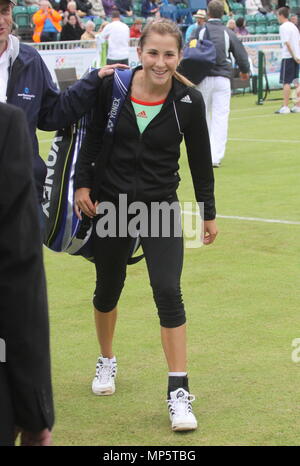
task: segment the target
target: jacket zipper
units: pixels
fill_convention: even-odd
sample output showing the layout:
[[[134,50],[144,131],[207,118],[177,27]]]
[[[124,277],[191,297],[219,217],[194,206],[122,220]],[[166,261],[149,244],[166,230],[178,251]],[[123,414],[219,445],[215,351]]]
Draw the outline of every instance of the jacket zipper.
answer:
[[[138,149],[139,150],[135,151],[135,175],[134,180],[135,180],[134,184],[133,201],[135,201],[137,195],[138,187],[138,164],[140,160],[142,153],[142,143],[143,133],[140,133],[139,136],[138,145]]]
[[[136,198],[138,189],[137,190],[138,178],[138,164],[141,158],[142,152],[142,141],[143,135],[149,128],[155,119],[160,117],[160,113],[156,115],[146,128],[143,133],[139,133],[138,144],[139,146],[137,151],[135,151],[135,167],[134,165],[135,172],[134,181],[133,202]],[[175,103],[175,99],[171,99],[162,110],[163,111],[171,104]],[[137,125],[137,121],[136,124],[138,130],[139,130]],[[182,97],[181,94],[180,97]]]

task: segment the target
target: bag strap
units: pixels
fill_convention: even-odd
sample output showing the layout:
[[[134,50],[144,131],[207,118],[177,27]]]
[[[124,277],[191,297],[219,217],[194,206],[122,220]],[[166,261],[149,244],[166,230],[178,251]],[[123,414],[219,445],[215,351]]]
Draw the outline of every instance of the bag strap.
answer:
[[[104,133],[104,145],[106,149],[105,152],[105,157],[98,157],[96,164],[96,172],[98,172],[98,166],[100,169],[100,173],[103,174],[112,148],[113,142],[113,136],[115,129],[122,107],[124,103],[129,90],[130,85],[133,73],[131,69],[115,69],[114,74],[111,102],[108,112],[108,119]],[[97,184],[101,182],[101,179],[97,178]]]
[[[113,86],[111,106],[108,117],[108,120],[105,132],[113,135],[117,121],[122,107],[128,93],[128,92],[132,77],[132,69],[116,69],[114,73],[114,77]]]
[[[133,74],[131,69],[116,69],[114,73],[113,89],[112,94],[112,100],[106,128],[104,133],[108,134],[113,135],[118,118],[124,102],[128,93]],[[144,253],[140,255],[135,257],[130,257],[128,260],[128,264],[134,264],[138,262],[144,258]]]
[[[106,148],[105,153],[105,157],[98,157],[96,161],[95,171],[98,172],[98,167],[100,172],[103,176],[107,161],[111,151],[113,143],[113,135],[120,112],[126,98],[130,85],[133,73],[131,69],[114,69],[114,75],[111,102],[108,112],[108,119],[104,134],[104,145]],[[94,196],[96,192],[95,179],[94,181],[91,196],[92,201],[95,201]],[[101,177],[97,179],[97,185],[102,181]]]

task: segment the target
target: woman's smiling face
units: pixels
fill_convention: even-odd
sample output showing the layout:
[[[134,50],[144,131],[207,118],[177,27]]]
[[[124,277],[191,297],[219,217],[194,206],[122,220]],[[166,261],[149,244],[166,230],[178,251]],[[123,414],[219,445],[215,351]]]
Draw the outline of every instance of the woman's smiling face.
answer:
[[[149,35],[146,39],[142,49],[139,46],[138,51],[139,58],[142,64],[145,78],[155,85],[164,85],[169,82],[177,68],[181,57],[178,48],[178,44],[176,38],[170,34],[161,34],[154,32],[149,34]]]

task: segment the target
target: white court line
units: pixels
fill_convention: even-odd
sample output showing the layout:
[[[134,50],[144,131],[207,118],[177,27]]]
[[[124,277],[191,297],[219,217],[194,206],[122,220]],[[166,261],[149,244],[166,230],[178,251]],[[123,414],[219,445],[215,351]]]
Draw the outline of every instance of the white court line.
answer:
[[[234,216],[218,215],[217,213],[217,218],[231,219],[235,220],[250,221],[254,221],[266,223],[274,223],[283,224],[296,225],[300,225],[300,220],[299,222],[295,221],[284,220],[274,219],[270,219],[251,217]],[[183,214],[191,215],[196,216],[194,215],[198,215],[198,213],[189,211],[182,211]]]
[[[300,142],[300,140],[285,140],[261,139],[235,138],[228,138],[229,141],[256,142],[276,143],[283,143],[287,144],[288,143],[295,144],[299,144]]]
[[[277,117],[278,115],[274,113],[270,112],[271,113],[266,113],[261,115],[257,115],[241,117],[230,117],[230,120],[240,120],[249,119],[258,118],[262,118],[271,117],[269,116]]]
[[[259,106],[257,105],[253,105],[253,107],[246,108],[242,109],[230,109],[230,113],[234,113],[245,112],[255,110],[264,109],[272,107],[278,107],[278,103],[276,104],[270,104],[266,107]]]

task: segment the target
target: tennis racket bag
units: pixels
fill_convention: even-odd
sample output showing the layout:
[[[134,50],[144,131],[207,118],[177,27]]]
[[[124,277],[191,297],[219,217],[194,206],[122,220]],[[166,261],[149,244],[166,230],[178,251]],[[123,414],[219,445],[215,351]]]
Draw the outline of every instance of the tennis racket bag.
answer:
[[[200,83],[205,77],[209,75],[211,70],[216,64],[216,47],[210,39],[207,25],[206,27],[200,30],[199,38],[190,40],[183,50],[183,56],[178,68],[178,71],[196,85]]]
[[[74,208],[74,180],[76,163],[89,120],[88,114],[71,126],[56,132],[46,163],[47,167],[47,175],[44,187],[44,198],[42,204],[45,225],[44,232],[44,243],[47,247],[56,252],[64,252],[74,255],[79,255],[93,262],[93,257],[91,243],[92,221],[84,215],[81,222],[76,215]],[[114,105],[114,110],[112,113],[112,106],[109,112],[106,132],[112,135],[122,106],[125,100],[131,80],[132,70],[115,70],[113,88],[112,102],[119,102],[119,106]],[[140,238],[132,238],[131,254],[128,263],[136,263],[144,256],[132,257],[140,245]]]

